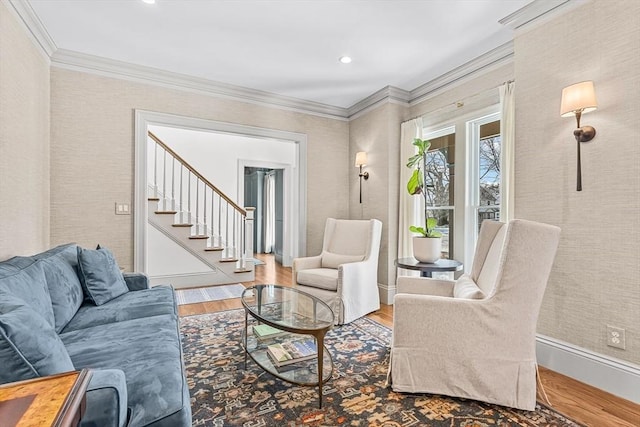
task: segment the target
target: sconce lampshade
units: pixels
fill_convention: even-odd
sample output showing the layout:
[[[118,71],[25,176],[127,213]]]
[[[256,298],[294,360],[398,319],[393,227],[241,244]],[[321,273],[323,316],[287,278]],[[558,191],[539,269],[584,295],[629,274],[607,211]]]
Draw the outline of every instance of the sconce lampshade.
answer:
[[[595,95],[594,85],[593,81],[586,81],[577,83],[564,88],[562,91],[561,112],[561,117],[569,117],[575,115],[576,112],[580,112],[583,114],[597,109],[597,103]]]
[[[364,166],[367,164],[367,152],[357,152],[355,162],[355,167]]]

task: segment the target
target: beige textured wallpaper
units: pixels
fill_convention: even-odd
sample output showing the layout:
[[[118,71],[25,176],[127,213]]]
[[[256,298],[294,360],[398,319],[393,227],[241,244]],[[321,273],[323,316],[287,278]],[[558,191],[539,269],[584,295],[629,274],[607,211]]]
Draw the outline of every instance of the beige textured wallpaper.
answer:
[[[399,180],[399,158],[400,124],[407,113],[408,108],[397,104],[385,103],[350,122],[350,155],[349,182],[350,186],[349,211],[350,219],[366,219],[375,218],[381,220],[383,225],[378,272],[378,283],[395,286],[395,271],[394,262],[397,252],[397,215]],[[369,179],[362,182],[362,203],[359,203],[359,184],[358,169],[354,165],[357,151],[366,151],[368,155],[368,164],[364,169],[370,173]]]
[[[0,2],[0,260],[16,255],[29,255],[45,249],[49,246],[49,61],[29,37],[26,29],[8,9],[4,2]]]
[[[640,142],[637,131],[640,89],[640,2],[633,0],[595,0],[556,19],[517,36],[515,42],[516,110],[516,188],[515,213],[517,217],[552,223],[562,228],[562,238],[541,311],[538,328],[540,333],[613,357],[640,364]],[[585,80],[594,80],[599,109],[584,115],[581,123],[594,126],[598,133],[593,141],[582,145],[583,192],[576,192],[576,144],[572,134],[575,118],[560,118],[559,113],[562,87]],[[606,324],[626,328],[626,351],[606,346]]]
[[[348,212],[348,195],[347,168],[349,149],[349,131],[347,122],[165,88],[52,67],[51,74],[51,245],[74,241],[89,248],[99,243],[113,250],[121,266],[129,270],[133,263],[133,216],[115,216],[114,202],[133,202],[134,156],[134,109],[140,109],[253,126],[303,133],[308,136],[307,183],[307,253],[316,254],[321,250],[325,219],[329,217],[347,218]]]

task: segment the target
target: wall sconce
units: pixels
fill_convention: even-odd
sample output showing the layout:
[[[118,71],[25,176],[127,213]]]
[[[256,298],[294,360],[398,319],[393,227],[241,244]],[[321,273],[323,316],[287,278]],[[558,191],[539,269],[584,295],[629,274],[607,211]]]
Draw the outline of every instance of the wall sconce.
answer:
[[[362,169],[367,163],[367,152],[357,152],[355,162],[355,166],[360,168],[359,169],[360,189],[360,193],[359,202],[362,203],[362,179],[368,180],[369,176],[369,172],[363,172]]]
[[[573,131],[577,144],[577,191],[582,191],[581,172],[581,160],[580,143],[590,141],[596,136],[596,130],[591,126],[580,126],[580,122],[582,114],[596,110],[597,106],[593,81],[585,81],[568,86],[562,90],[561,111],[561,117],[568,117],[575,115],[577,122],[577,129]]]

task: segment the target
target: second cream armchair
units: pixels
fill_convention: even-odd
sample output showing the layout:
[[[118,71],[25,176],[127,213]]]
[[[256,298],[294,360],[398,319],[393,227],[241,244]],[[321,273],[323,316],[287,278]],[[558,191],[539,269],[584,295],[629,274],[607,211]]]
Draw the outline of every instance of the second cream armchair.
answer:
[[[327,303],[333,309],[336,324],[345,324],[380,308],[380,304],[377,280],[378,257],[383,224],[378,220],[344,220],[329,218],[326,222],[322,253],[317,256],[293,259],[293,283],[302,291],[312,294]]]

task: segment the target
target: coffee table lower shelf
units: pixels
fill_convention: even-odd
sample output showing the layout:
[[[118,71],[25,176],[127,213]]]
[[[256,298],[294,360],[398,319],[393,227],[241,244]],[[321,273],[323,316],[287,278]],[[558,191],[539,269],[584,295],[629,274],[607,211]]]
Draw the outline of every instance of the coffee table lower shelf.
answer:
[[[260,342],[252,335],[247,336],[243,336],[242,343],[246,342],[245,352],[245,370],[246,366],[247,356],[253,360],[257,365],[265,371],[282,380],[296,385],[305,386],[317,386],[319,394],[319,407],[322,408],[322,385],[331,378],[333,370],[333,363],[330,353],[324,345],[322,368],[322,381],[319,381],[318,368],[319,360],[316,358],[298,362],[279,367],[274,364],[267,353],[267,346],[271,344],[295,338],[298,335],[293,334],[280,337],[271,341]]]

